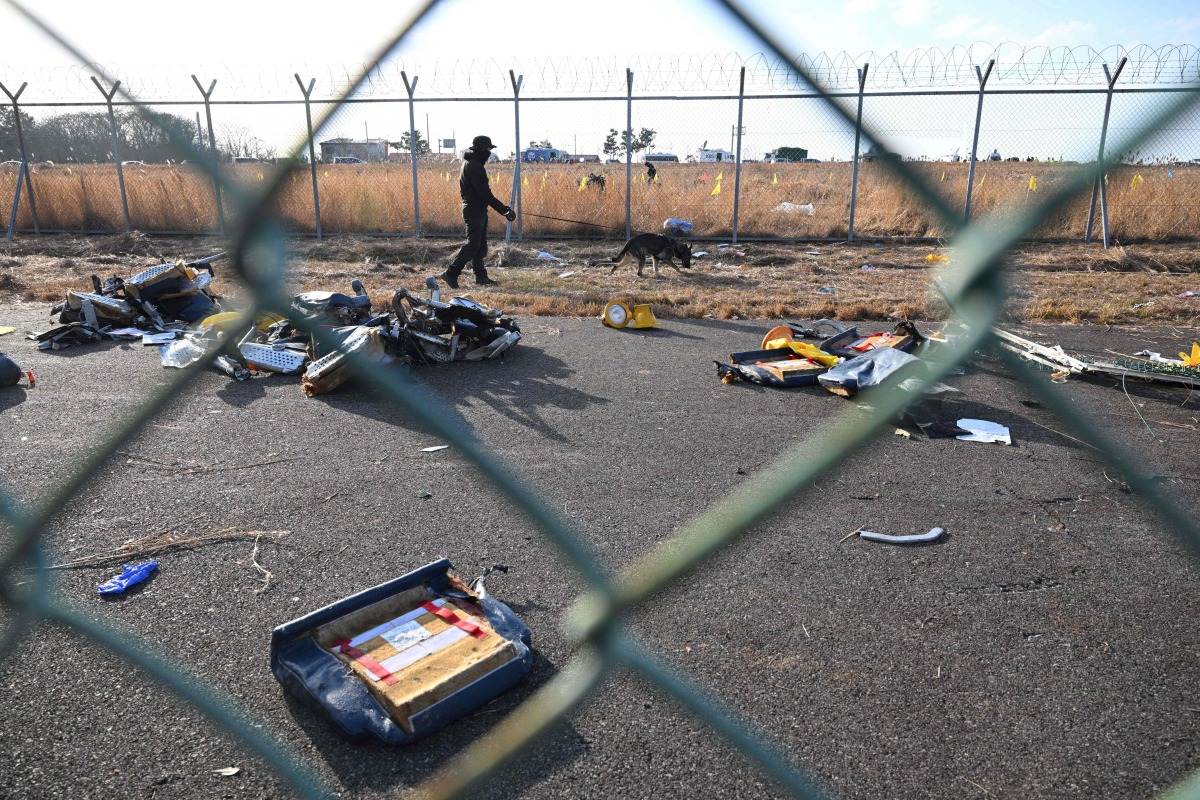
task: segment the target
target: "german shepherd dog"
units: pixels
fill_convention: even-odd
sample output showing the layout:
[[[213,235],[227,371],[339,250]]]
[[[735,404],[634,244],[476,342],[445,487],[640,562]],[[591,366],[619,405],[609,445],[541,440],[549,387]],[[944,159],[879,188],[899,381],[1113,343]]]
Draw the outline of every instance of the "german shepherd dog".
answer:
[[[682,274],[681,269],[690,269],[692,250],[691,245],[661,234],[645,233],[633,237],[627,241],[620,253],[612,259],[613,264],[610,274],[616,271],[618,267],[636,260],[638,264],[637,275],[642,277],[647,255],[651,260],[655,276],[659,275],[659,265],[660,261],[670,266]],[[677,257],[680,262],[679,267],[672,261],[672,257]]]

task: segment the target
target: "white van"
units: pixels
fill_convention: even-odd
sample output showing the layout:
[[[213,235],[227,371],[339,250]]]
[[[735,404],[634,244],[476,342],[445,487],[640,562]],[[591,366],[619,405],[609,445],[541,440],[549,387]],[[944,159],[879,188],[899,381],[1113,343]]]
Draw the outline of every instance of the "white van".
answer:
[[[699,148],[696,152],[696,156],[692,156],[687,160],[699,163],[723,163],[727,162],[732,163],[735,159],[734,154],[729,151],[717,148]]]

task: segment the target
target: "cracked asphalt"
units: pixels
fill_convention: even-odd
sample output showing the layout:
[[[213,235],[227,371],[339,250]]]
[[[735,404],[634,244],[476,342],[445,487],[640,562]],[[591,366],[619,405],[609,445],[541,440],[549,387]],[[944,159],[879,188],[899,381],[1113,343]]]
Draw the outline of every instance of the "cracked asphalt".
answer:
[[[1096,452],[997,361],[981,355],[949,383],[962,391],[948,403],[954,414],[1008,425],[1014,446],[898,436],[888,424],[857,452],[624,619],[633,639],[729,711],[834,798],[1151,797],[1200,767],[1197,557]],[[273,376],[239,384],[208,371],[127,441],[61,509],[41,538],[50,564],[82,557],[158,531],[288,531],[277,540],[261,539],[256,561],[273,575],[265,592],[247,538],[167,553],[153,579],[117,600],[101,601],[95,588],[118,568],[54,570],[52,591],[81,616],[112,626],[230,701],[341,798],[400,797],[473,743],[571,661],[578,648],[563,631],[564,614],[584,588],[578,573],[543,533],[454,449],[420,452],[441,441],[367,387],[350,384],[323,398],[305,399],[295,378]],[[754,346],[770,323],[667,320],[660,331],[612,331],[589,319],[522,318],[526,339],[502,361],[418,370],[438,413],[461,424],[573,529],[610,570],[626,568],[693,517],[773,465],[778,456],[853,405],[818,388],[783,390],[719,382],[711,361]],[[468,578],[497,563],[510,567],[488,584],[533,630],[535,670],[518,689],[415,746],[343,742],[320,715],[290,699],[269,672],[268,643],[272,627],[443,556]],[[188,703],[102,645],[60,624],[39,622],[0,660],[0,798],[286,798],[296,794],[274,769]],[[771,798],[785,793],[758,765],[641,674],[618,666],[587,701],[473,793],[479,798]],[[20,332],[47,327],[44,305],[3,304],[0,324],[18,327],[0,347],[38,378],[37,388],[0,389],[0,452],[4,488],[26,504],[41,505],[169,377],[153,349],[117,343],[41,353]],[[1200,400],[1184,387],[1074,380],[1052,388],[1134,454],[1148,475],[1195,516]],[[1198,337],[1194,330],[1075,327],[1037,330],[1037,339],[1071,349],[1178,352]],[[935,545],[907,548],[845,537],[857,529],[916,534],[938,525],[948,534]],[[31,573],[17,571],[8,582],[29,589]]]

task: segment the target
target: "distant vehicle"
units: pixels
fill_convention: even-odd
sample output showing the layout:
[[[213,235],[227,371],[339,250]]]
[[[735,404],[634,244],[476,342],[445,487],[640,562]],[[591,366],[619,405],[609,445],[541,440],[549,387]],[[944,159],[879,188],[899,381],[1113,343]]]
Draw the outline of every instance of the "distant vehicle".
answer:
[[[144,161],[136,160],[128,160],[126,161],[122,161],[122,166],[144,166],[146,165]]]
[[[364,164],[366,162],[356,157],[350,156],[342,156],[333,158],[333,164]]]
[[[554,148],[531,148],[521,152],[521,158],[523,162],[530,163],[568,163],[571,159],[570,154],[568,152]]]
[[[813,158],[809,158],[805,157],[807,158],[802,158],[797,161],[797,163],[821,163],[819,159]]]
[[[606,159],[604,163],[609,164],[618,164],[623,163],[623,162],[617,159],[615,159],[609,158],[611,159]]]
[[[257,163],[261,160],[254,157],[240,156],[233,156],[231,159],[231,163]]]
[[[729,151],[717,148],[710,148],[702,147],[697,149],[695,156],[688,156],[688,161],[699,163],[718,163],[731,162],[735,160],[734,154]]]
[[[658,163],[678,163],[679,159],[676,154],[665,152],[659,153],[647,153],[643,158],[643,162]]]
[[[792,146],[787,146],[783,147],[779,147],[765,154],[764,160],[771,163],[801,163],[808,160],[808,150],[804,148]]]

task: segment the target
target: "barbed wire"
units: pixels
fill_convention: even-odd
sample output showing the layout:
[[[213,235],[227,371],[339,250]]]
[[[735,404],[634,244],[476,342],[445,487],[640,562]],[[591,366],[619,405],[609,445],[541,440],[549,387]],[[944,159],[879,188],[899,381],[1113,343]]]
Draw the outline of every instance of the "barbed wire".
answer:
[[[510,72],[523,76],[522,97],[626,94],[626,69],[634,72],[636,93],[736,94],[744,67],[747,92],[804,92],[810,89],[787,61],[758,53],[751,55],[707,53],[590,57],[425,61],[416,57],[380,61],[355,98],[407,97],[403,78],[419,76],[422,96],[512,96]],[[1200,48],[1192,45],[1082,47],[1031,47],[1010,43],[917,49],[909,53],[822,53],[799,56],[794,62],[830,91],[857,91],[859,67],[869,65],[866,87],[871,90],[979,88],[975,68],[996,60],[988,87],[1104,87],[1107,83],[1103,66],[1113,69],[1122,58],[1128,59],[1120,80],[1123,87],[1188,84],[1200,81]],[[337,98],[366,66],[301,63],[273,65],[195,64],[135,69],[112,64],[25,69],[0,63],[0,81],[15,88],[25,81],[30,87],[24,102],[94,100],[97,93],[89,78],[101,71],[121,81],[131,94],[147,102],[200,101],[192,74],[206,86],[215,79],[220,89],[213,100],[297,100],[301,96],[293,75],[316,80],[315,98]]]

